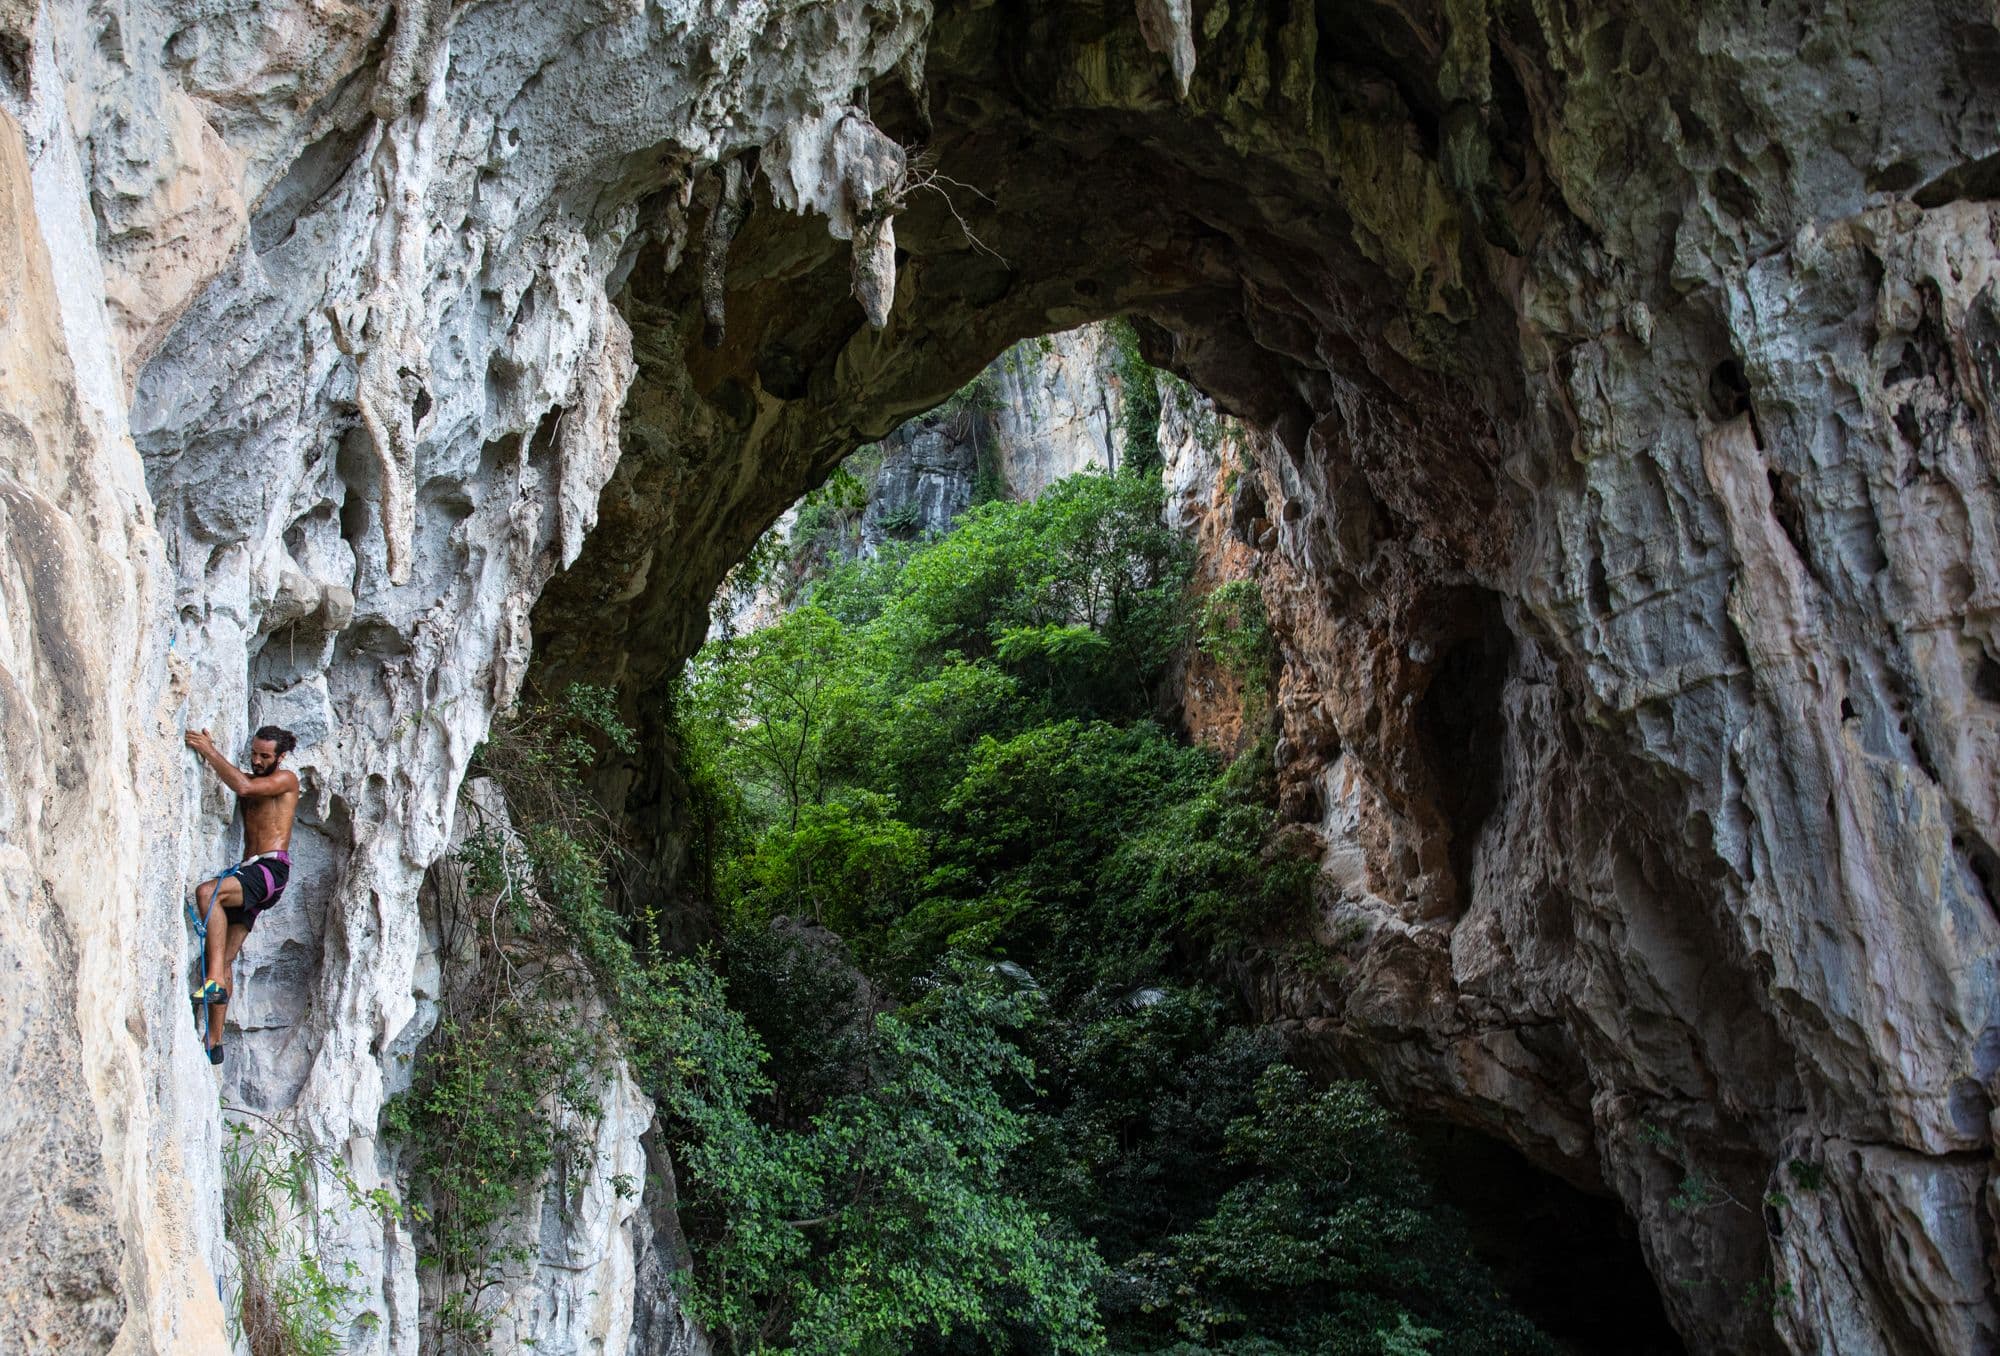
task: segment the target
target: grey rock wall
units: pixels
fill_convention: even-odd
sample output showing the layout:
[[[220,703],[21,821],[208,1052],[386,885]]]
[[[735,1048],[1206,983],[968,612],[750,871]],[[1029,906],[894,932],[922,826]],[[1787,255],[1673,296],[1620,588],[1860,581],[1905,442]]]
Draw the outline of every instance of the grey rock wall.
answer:
[[[1125,395],[1114,335],[1106,325],[1090,325],[1018,343],[986,369],[998,403],[991,420],[997,473],[1008,494],[1019,499],[1034,499],[1053,482],[1088,469],[1113,470],[1123,465],[1126,438],[1123,421]]]
[[[904,58],[929,13],[924,5],[581,4],[247,10],[162,4],[7,11],[0,85],[6,272],[4,427],[7,433],[6,784],[0,803],[11,973],[3,1051],[28,1114],[9,1127],[7,1206],[23,1249],[6,1285],[8,1345],[47,1350],[218,1351],[225,1347],[218,1102],[282,1121],[347,1163],[363,1187],[397,1186],[377,1117],[427,1027],[419,883],[448,845],[459,781],[489,719],[519,691],[530,650],[528,611],[548,576],[575,559],[619,450],[620,413],[633,370],[630,330],[609,299],[643,241],[681,254],[685,207],[739,151],[788,135],[803,209],[826,211],[873,191],[848,145],[870,134],[848,97]],[[295,887],[244,948],[219,1089],[188,1019],[185,891],[238,853],[229,800],[178,748],[183,725],[211,727],[230,752],[267,720],[299,733]],[[626,1346],[634,1252],[591,1205],[518,1289],[501,1343],[611,1352]],[[314,1246],[330,1271],[352,1264],[361,1300],[342,1315],[351,1351],[415,1351],[421,1293],[408,1226],[332,1209]],[[614,1097],[589,1206],[631,1159],[648,1114],[627,1085]]]

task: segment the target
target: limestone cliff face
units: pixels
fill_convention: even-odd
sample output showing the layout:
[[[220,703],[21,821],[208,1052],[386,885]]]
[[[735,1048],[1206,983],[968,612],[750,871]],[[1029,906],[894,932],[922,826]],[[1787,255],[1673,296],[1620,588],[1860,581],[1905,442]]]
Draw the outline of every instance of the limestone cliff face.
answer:
[[[1988,1351],[2000,1340],[1994,1297],[1996,828],[1992,750],[2000,687],[1984,535],[1996,506],[1992,423],[1994,208],[1970,195],[1967,144],[1934,122],[1898,123],[1909,158],[1885,167],[1823,125],[1806,141],[1847,148],[1794,166],[1795,109],[1701,86],[1661,98],[1668,154],[1618,168],[1623,195],[1596,191],[1604,160],[1561,179],[1563,160],[1607,133],[1585,100],[1551,158],[1566,196],[1596,213],[1592,237],[1532,249],[1510,286],[1521,324],[1523,391],[1488,405],[1547,433],[1515,443],[1506,418],[1458,428],[1421,470],[1410,453],[1430,440],[1348,389],[1302,433],[1255,443],[1235,489],[1212,505],[1190,499],[1210,569],[1258,577],[1284,646],[1277,749],[1287,818],[1317,831],[1325,869],[1313,935],[1337,965],[1245,964],[1239,977],[1258,1008],[1332,1068],[1368,1070],[1405,1106],[1437,1112],[1511,1141],[1545,1166],[1626,1201],[1671,1314],[1697,1350]],[[1639,99],[1659,26],[1610,21],[1591,40],[1618,40],[1617,100]],[[1673,212],[1640,211],[1633,181],[1674,184]],[[1755,27],[1702,29],[1718,50],[1756,49]],[[1870,56],[1863,85],[1878,89],[1901,58],[1884,48]],[[1649,274],[1632,252],[1654,249],[1671,267]],[[1870,95],[1844,85],[1842,120]]]
[[[1093,325],[1015,344],[990,363],[963,395],[927,415],[901,425],[880,441],[881,458],[860,523],[862,549],[871,551],[888,536],[944,532],[973,501],[984,474],[992,494],[1032,500],[1057,480],[1087,470],[1109,470],[1121,465],[1124,453],[1123,392],[1115,342],[1107,326]]]
[[[1158,435],[1168,524],[1189,540],[1194,550],[1190,593],[1204,607],[1209,596],[1222,584],[1255,578],[1263,562],[1256,544],[1269,525],[1241,515],[1253,509],[1252,496],[1239,494],[1246,472],[1255,480],[1254,457],[1266,448],[1267,439],[1214,409],[1212,402],[1177,383],[1163,383]],[[1198,644],[1185,647],[1169,685],[1177,697],[1181,727],[1193,740],[1230,757],[1240,755],[1260,737],[1265,713],[1262,700],[1245,692],[1245,677],[1218,664]]]
[[[630,329],[609,300],[644,240],[680,254],[690,199],[720,200],[742,174],[694,177],[756,145],[789,145],[793,205],[849,236],[888,153],[847,97],[912,54],[924,5],[425,5],[236,11],[147,4],[0,8],[0,342],[6,550],[0,823],[10,981],[0,1033],[12,1087],[5,1197],[14,1257],[2,1322],[10,1348],[145,1352],[226,1349],[217,1084],[188,1021],[186,891],[238,855],[227,797],[177,748],[183,725],[211,727],[230,751],[266,720],[297,731],[301,800],[293,891],[257,929],[237,970],[221,1101],[284,1122],[347,1163],[363,1186],[396,1186],[395,1157],[377,1122],[429,1026],[436,974],[418,888],[449,842],[459,779],[492,714],[518,691],[529,656],[528,611],[547,577],[576,557],[619,449],[619,415],[633,371]],[[605,1190],[603,1216],[543,1238],[543,1266],[517,1286],[504,1339],[535,1337],[541,1351],[621,1350],[632,1321],[638,1221]],[[330,1272],[352,1262],[361,1298],[343,1317],[352,1351],[415,1351],[421,1294],[408,1225],[334,1209],[315,1244]],[[600,1175],[628,1172],[650,1109],[614,1086]],[[688,1335],[648,1300],[647,1349],[679,1350]]]
[[[1109,326],[1091,325],[1022,342],[1007,350],[986,370],[993,389],[991,428],[993,465],[1003,492],[1017,499],[1033,499],[1055,481],[1086,470],[1115,470],[1125,465],[1127,433],[1124,423],[1127,375],[1121,369],[1116,337]]]
[[[216,1089],[185,1014],[183,892],[233,853],[216,787],[177,752],[181,725],[212,725],[226,746],[266,719],[301,731],[300,886],[248,949],[222,1096],[290,1119],[372,1183],[396,1180],[376,1119],[427,1027],[422,879],[445,849],[469,752],[534,658],[545,676],[619,681],[640,718],[702,633],[716,581],[797,494],[1025,337],[1134,312],[1149,348],[1260,432],[1233,487],[1212,483],[1283,642],[1277,746],[1289,818],[1322,836],[1327,876],[1317,934],[1341,966],[1244,966],[1245,991],[1327,1062],[1374,1071],[1400,1100],[1478,1127],[1630,1208],[1675,1324],[1699,1351],[1977,1352],[2000,1342],[1993,1285],[2000,699],[1993,397],[2000,27],[1977,5],[1355,3],[600,3],[215,6],[0,2],[0,550],[0,826],[10,1261],[1,1320],[30,1350],[220,1350]],[[353,1350],[410,1352],[420,1292],[406,1230],[352,1218],[321,1243],[369,1292]],[[545,1299],[646,1274],[657,1201],[603,1219],[591,1257],[553,1239]],[[655,738],[606,788],[672,879],[675,781]],[[655,1284],[634,1298],[633,1346],[660,1351],[683,1339]],[[592,1321],[539,1327],[555,1349],[615,1345]]]
[[[79,167],[72,152],[29,161],[23,144],[37,124],[0,112],[0,550],[0,759],[0,947],[9,984],[0,1033],[8,1090],[0,1187],[7,1223],[9,1273],[0,1319],[10,1343],[35,1350],[105,1350],[125,1332],[159,1337],[158,1348],[221,1349],[224,1320],[208,1270],[220,1234],[218,1214],[189,1188],[218,1154],[212,1090],[202,1085],[181,1002],[172,999],[180,941],[170,857],[178,822],[163,792],[176,785],[165,647],[150,640],[170,625],[167,565],[124,416],[117,359],[104,310],[74,285],[96,270]]]

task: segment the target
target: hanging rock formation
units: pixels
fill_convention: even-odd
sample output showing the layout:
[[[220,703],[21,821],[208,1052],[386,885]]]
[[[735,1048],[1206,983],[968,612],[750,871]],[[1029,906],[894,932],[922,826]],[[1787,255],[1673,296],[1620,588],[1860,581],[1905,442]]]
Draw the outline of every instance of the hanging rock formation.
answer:
[[[212,726],[226,748],[267,720],[296,730],[302,787],[292,893],[259,927],[239,965],[222,1100],[285,1123],[346,1162],[363,1186],[395,1185],[396,1155],[378,1123],[435,1011],[418,888],[448,843],[459,782],[494,710],[518,691],[529,657],[528,611],[548,576],[576,559],[614,460],[632,360],[631,329],[610,300],[643,238],[679,254],[693,181],[902,64],[929,13],[923,5],[581,5],[209,12],[164,5],[0,13],[0,240],[11,241],[0,324],[7,530],[0,878],[10,901],[4,1051],[16,1088],[5,1199],[19,1248],[0,1315],[10,1349],[218,1352],[226,1347],[217,1088],[187,1015],[186,891],[236,855],[228,798],[177,750],[183,725]],[[351,1350],[414,1352],[420,1294],[409,1226],[336,1209],[325,1214],[317,1252],[333,1275],[350,1262],[363,1301],[342,1314]],[[627,1295],[644,1243],[625,1225],[551,1240],[515,1311],[556,1352],[606,1338],[563,1308],[564,1294]],[[684,1325],[648,1300],[653,1350],[684,1346]],[[621,1094],[617,1127],[643,1126],[649,1114]],[[629,1170],[629,1143],[599,1162],[602,1177]],[[665,206],[642,223],[633,203],[648,192]]]
[[[17,1088],[3,1191],[16,1242],[0,1320],[30,1350],[218,1351],[223,1329],[215,1090],[182,1005],[184,889],[228,858],[225,799],[177,751],[182,724],[213,725],[226,745],[266,719],[301,733],[300,885],[247,951],[223,1096],[289,1118],[373,1184],[396,1179],[377,1116],[426,1030],[420,881],[446,847],[466,760],[532,658],[548,677],[616,680],[641,716],[700,637],[717,580],[797,494],[1024,337],[1133,311],[1150,350],[1265,435],[1226,508],[1284,644],[1277,747],[1287,818],[1321,836],[1328,875],[1314,936],[1342,952],[1341,978],[1245,960],[1244,991],[1325,1063],[1374,1072],[1398,1100],[1478,1128],[1629,1208],[1675,1324],[1697,1351],[1981,1351],[2000,1343],[1991,1252],[2000,836],[1993,291],[2000,34],[1989,6],[1477,3],[781,2],[202,9],[145,0],[117,8],[0,4],[0,509],[8,517],[0,591],[0,870],[8,967],[0,1044]],[[346,1338],[356,1351],[412,1351],[419,1291],[407,1229],[352,1218],[322,1242],[370,1294]],[[673,867],[673,771],[651,756],[612,777],[620,809]],[[552,1240],[547,1261],[657,1276],[636,1216],[589,1259]],[[653,1287],[635,1296],[634,1347],[666,1351],[687,1336]]]

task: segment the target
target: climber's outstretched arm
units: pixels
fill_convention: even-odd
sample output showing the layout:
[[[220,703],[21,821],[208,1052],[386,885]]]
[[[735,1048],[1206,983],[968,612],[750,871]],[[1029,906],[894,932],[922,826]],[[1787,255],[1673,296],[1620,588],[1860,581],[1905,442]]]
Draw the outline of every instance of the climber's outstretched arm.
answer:
[[[229,790],[240,798],[251,798],[276,796],[297,790],[298,778],[290,771],[282,768],[261,776],[246,774],[221,753],[207,730],[189,730],[185,736],[186,744],[206,761]]]

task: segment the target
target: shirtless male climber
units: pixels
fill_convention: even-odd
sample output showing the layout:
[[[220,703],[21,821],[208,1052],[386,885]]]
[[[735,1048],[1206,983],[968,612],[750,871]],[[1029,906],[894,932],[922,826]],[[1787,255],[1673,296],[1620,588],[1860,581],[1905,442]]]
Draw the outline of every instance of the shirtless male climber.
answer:
[[[193,1001],[211,1004],[206,1040],[210,1063],[222,1063],[222,1033],[233,963],[259,915],[277,903],[288,883],[290,868],[289,846],[300,793],[297,775],[280,765],[297,744],[293,733],[268,724],[257,731],[251,743],[251,775],[247,775],[222,755],[206,730],[188,730],[184,742],[210,765],[224,784],[238,797],[243,820],[245,860],[196,890],[198,913],[206,922],[206,982],[192,994]]]

